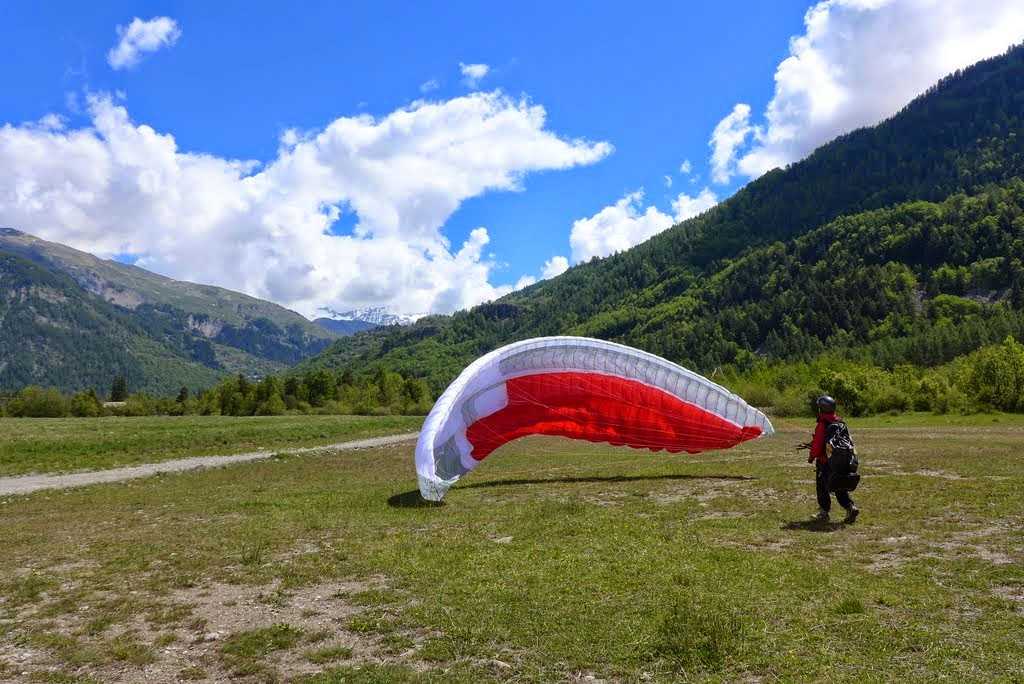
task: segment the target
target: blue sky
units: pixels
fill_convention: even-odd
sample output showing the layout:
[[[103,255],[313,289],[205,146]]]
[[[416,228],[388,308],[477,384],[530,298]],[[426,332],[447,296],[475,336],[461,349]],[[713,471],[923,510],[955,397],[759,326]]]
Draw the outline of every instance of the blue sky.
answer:
[[[837,0],[815,6],[825,19],[806,16],[811,3],[779,0],[753,3],[518,3],[504,11],[482,3],[241,3],[4,3],[0,11],[0,41],[6,48],[0,69],[0,117],[13,141],[0,142],[0,161],[23,170],[17,184],[0,185],[0,221],[109,256],[118,253],[173,276],[208,281],[275,299],[311,315],[321,306],[336,308],[378,304],[409,313],[457,308],[506,292],[508,284],[540,277],[543,263],[557,254],[573,260],[627,246],[721,199],[770,166],[794,160],[836,134],[887,115],[948,70],[1004,49],[1021,24],[1013,2],[954,3],[965,28],[920,28],[919,68],[889,84],[883,46],[900,40],[901,22],[929,9],[925,0]],[[338,189],[309,199],[336,223],[326,231],[351,240],[354,224],[364,221],[358,245],[336,256],[347,263],[339,273],[312,258],[325,249],[309,236],[276,225],[241,258],[247,270],[266,269],[264,278],[202,255],[211,244],[248,244],[247,236],[301,209],[261,204],[263,213],[199,228],[204,214],[226,211],[210,197],[197,207],[176,205],[197,181],[179,183],[155,153],[121,155],[103,188],[89,186],[63,196],[66,178],[88,177],[88,166],[54,169],[52,156],[77,160],[75,131],[90,131],[104,146],[116,147],[117,132],[98,123],[105,116],[138,138],[144,125],[173,140],[177,153],[259,162],[220,194],[245,193],[243,176],[273,166],[288,130],[307,140],[339,119],[370,115],[378,122],[402,110],[500,90],[506,100],[491,109],[539,106],[547,116],[539,130],[560,141],[588,140],[590,153],[560,149],[504,170],[516,179],[453,190],[439,223],[414,234],[374,224],[357,208],[387,201],[393,181],[409,192],[412,204],[437,201],[438,188],[416,189],[415,165],[399,170],[367,200]],[[108,54],[135,17],[173,21],[176,38],[118,69]],[[392,239],[414,244],[421,261],[381,262],[380,271],[361,277]],[[770,133],[787,129],[771,114],[772,103],[806,108],[795,134],[780,143]],[[446,252],[437,274],[467,287],[430,284],[430,268],[444,239]],[[460,64],[488,65],[488,73],[473,85],[460,72]],[[48,165],[28,153],[32,140],[54,145]],[[839,107],[823,116],[813,93],[830,92]],[[676,212],[672,202],[704,191],[706,200]],[[305,186],[285,183],[277,193],[287,205]],[[821,59],[857,83],[814,71]],[[144,200],[116,190],[126,184],[145,188]],[[504,149],[481,136],[479,155]],[[114,191],[106,204],[80,199]],[[720,160],[717,183],[710,167],[713,150]],[[345,183],[370,183],[345,169]],[[792,36],[808,42],[803,52],[793,47]],[[51,113],[60,123],[36,124]],[[596,143],[608,143],[615,151],[599,152]],[[470,147],[475,135],[452,142]],[[689,174],[679,172],[684,159],[693,166]],[[518,138],[501,140],[515,150]],[[178,226],[170,213],[194,228]]]

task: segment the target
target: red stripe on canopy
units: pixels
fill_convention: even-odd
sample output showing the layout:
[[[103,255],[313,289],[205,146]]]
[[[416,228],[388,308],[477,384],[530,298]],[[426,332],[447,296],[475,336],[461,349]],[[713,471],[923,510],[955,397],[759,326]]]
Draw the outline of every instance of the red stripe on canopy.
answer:
[[[740,427],[712,412],[680,399],[665,391],[638,381],[610,375],[575,372],[560,372],[529,375],[507,380],[508,404],[503,408],[473,423],[467,430],[467,438],[473,446],[472,456],[479,461],[505,443],[524,436],[537,434],[572,438],[647,449],[695,453],[707,450],[727,448],[761,435],[759,427]]]

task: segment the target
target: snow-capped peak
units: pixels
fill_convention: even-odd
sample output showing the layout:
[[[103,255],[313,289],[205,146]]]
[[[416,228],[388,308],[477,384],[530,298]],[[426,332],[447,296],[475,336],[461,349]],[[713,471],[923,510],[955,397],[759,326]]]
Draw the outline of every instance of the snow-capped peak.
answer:
[[[330,318],[337,320],[361,321],[379,326],[406,325],[413,323],[419,316],[415,316],[391,313],[384,306],[360,308],[343,312],[339,312],[325,307],[323,311],[328,314]]]

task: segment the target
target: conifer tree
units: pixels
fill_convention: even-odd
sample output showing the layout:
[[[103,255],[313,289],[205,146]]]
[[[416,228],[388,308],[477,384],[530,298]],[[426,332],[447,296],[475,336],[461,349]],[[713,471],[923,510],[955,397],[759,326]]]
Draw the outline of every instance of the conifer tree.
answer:
[[[110,401],[115,402],[121,402],[126,401],[128,394],[127,383],[126,379],[123,375],[119,375],[114,378],[111,389],[110,396]]]

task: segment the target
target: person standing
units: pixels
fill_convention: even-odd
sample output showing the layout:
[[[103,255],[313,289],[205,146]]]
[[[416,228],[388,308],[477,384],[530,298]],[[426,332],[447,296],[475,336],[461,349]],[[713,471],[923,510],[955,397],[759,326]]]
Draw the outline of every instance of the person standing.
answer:
[[[813,517],[817,520],[824,522],[829,520],[831,505],[830,478],[831,473],[827,449],[827,436],[829,425],[843,420],[836,414],[837,402],[832,396],[824,395],[816,399],[817,422],[811,442],[798,445],[797,449],[809,449],[808,463],[815,463],[816,473],[816,494],[819,507],[818,513]],[[848,491],[836,491],[835,495],[837,501],[846,511],[845,523],[853,523],[861,512],[854,503]]]

